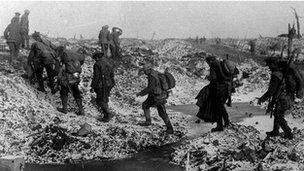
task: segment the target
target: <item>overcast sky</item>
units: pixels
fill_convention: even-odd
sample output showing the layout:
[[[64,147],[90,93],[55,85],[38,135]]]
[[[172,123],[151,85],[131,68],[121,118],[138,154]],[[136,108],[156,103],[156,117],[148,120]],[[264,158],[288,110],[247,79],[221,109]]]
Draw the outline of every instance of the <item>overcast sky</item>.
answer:
[[[197,35],[204,35],[207,37],[230,37],[239,38],[263,36],[274,36],[286,32],[288,22],[294,22],[294,16],[291,7],[295,7],[300,16],[304,16],[304,2],[218,2],[213,2],[207,1],[203,2],[167,2],[163,1],[157,2],[147,2],[141,1],[127,2],[109,1],[105,2],[91,1],[87,2],[75,1],[76,2],[68,1],[38,1],[34,2],[24,1],[22,2],[0,1],[0,31],[4,31],[16,11],[19,11],[22,15],[25,8],[31,11],[29,18],[30,22],[30,34],[36,30],[43,33],[47,33],[51,36],[72,37],[76,34],[81,34],[87,38],[97,38],[99,31],[103,25],[107,24],[111,27],[116,26],[123,28],[123,37],[151,38],[154,31],[156,33],[155,38],[164,38],[173,37],[180,38],[193,37]],[[300,23],[304,26],[304,18],[302,18]],[[300,30],[304,33],[304,29]]]

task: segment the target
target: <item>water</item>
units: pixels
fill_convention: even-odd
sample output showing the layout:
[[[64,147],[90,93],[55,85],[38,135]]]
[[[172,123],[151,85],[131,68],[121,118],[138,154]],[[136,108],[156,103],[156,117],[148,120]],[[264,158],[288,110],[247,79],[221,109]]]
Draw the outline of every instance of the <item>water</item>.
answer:
[[[74,164],[58,164],[54,165],[48,164],[41,165],[37,164],[31,164],[27,163],[25,167],[25,171],[181,171],[185,170],[185,168],[170,163],[170,154],[174,151],[173,148],[183,143],[183,141],[165,145],[159,147],[155,146],[140,152],[136,154],[129,158],[117,160],[90,161]],[[227,109],[231,120],[235,122],[239,122],[244,118],[249,117],[244,113],[251,113],[256,116],[257,115],[264,115],[265,111],[257,107],[251,106],[247,103],[236,103],[231,107]],[[198,109],[195,105],[182,105],[178,106],[174,106],[168,107],[169,109],[181,112],[185,114],[196,116],[195,115]],[[205,124],[201,124],[199,131],[200,134],[196,133],[195,132],[196,136],[191,136],[192,139],[198,136],[203,132],[207,132],[211,129],[203,125]]]

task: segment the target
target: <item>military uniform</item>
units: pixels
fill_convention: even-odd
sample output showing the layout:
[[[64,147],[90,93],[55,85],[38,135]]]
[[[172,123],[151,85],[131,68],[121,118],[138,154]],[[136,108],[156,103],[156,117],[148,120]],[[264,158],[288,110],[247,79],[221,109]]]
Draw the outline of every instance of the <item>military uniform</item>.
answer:
[[[212,94],[211,99],[211,105],[212,113],[216,115],[215,118],[217,123],[217,127],[212,129],[212,131],[223,131],[223,119],[224,121],[225,127],[229,125],[230,124],[228,112],[226,111],[225,104],[229,96],[229,91],[231,87],[230,77],[225,75],[222,70],[221,61],[217,60],[215,60],[209,63],[210,69],[209,82],[210,80],[210,94]]]
[[[12,21],[6,28],[4,32],[4,36],[7,41],[8,47],[9,45],[10,53],[10,57],[9,62],[11,63],[13,59],[17,59],[18,57],[20,47],[21,41],[22,43],[21,29],[18,21],[15,19],[16,20],[12,20]]]
[[[62,60],[63,56],[60,56],[62,64],[62,68],[59,72],[58,77],[61,89],[60,90],[60,96],[62,103],[62,108],[57,108],[58,110],[59,111],[63,113],[67,113],[67,109],[68,95],[69,91],[73,96],[79,109],[77,113],[77,115],[84,115],[84,111],[82,101],[81,91],[79,89],[80,78],[80,74],[82,71],[80,62],[76,59],[74,59],[70,56],[67,57],[68,60]]]
[[[277,99],[273,113],[274,117],[274,122],[273,129],[271,132],[267,132],[267,135],[272,136],[278,136],[279,134],[279,128],[281,127],[283,130],[285,134],[285,138],[292,139],[293,137],[291,130],[286,121],[284,117],[285,112],[290,109],[292,104],[294,100],[294,95],[287,91],[285,81],[281,81],[283,78],[283,74],[282,72],[278,70],[274,70],[273,72],[272,70],[271,81],[270,79],[269,87],[265,94],[259,99],[259,104],[271,98],[275,98]]]
[[[120,47],[119,36],[122,34],[121,31],[122,33],[121,29],[117,28],[113,28],[113,30],[111,34],[110,35],[110,47],[111,53],[113,58],[119,58],[120,56]],[[119,31],[116,30],[118,29]]]
[[[39,87],[38,90],[44,92],[45,92],[45,90],[43,80],[43,72],[44,68],[46,69],[49,82],[49,86],[53,93],[55,92],[54,87],[54,78],[56,75],[55,69],[56,57],[54,53],[49,47],[45,45],[40,42],[36,42],[31,46],[31,50],[29,54],[28,61],[28,65],[30,66],[34,66],[34,71],[37,78],[38,83]]]
[[[21,27],[22,41],[22,47],[26,47],[29,48],[29,34],[28,36],[29,30],[29,25],[28,14],[26,13],[22,15],[20,23]]]
[[[93,58],[96,60],[96,61],[93,67],[93,76],[91,84],[91,87],[97,95],[96,99],[96,103],[99,108],[104,115],[104,117],[100,120],[107,122],[115,115],[111,112],[108,106],[108,105],[110,94],[111,89],[115,86],[114,73],[113,67],[105,57],[103,57],[103,53],[94,54]]]
[[[110,31],[108,30],[108,26],[103,26],[101,31],[100,32],[98,37],[99,39],[99,43],[101,44],[102,52],[105,53],[106,53],[109,45],[110,37]]]
[[[172,126],[169,118],[166,111],[165,104],[167,102],[168,92],[162,90],[161,87],[160,82],[158,78],[158,72],[153,70],[154,69],[145,69],[144,71],[145,73],[148,77],[148,86],[143,90],[136,95],[139,96],[143,96],[148,95],[147,99],[143,102],[142,107],[143,110],[146,118],[146,122],[140,124],[143,126],[146,126],[151,125],[151,121],[150,110],[151,107],[156,107],[159,115],[163,120],[166,125],[167,129],[166,132],[170,134],[174,133],[173,132],[173,128]]]

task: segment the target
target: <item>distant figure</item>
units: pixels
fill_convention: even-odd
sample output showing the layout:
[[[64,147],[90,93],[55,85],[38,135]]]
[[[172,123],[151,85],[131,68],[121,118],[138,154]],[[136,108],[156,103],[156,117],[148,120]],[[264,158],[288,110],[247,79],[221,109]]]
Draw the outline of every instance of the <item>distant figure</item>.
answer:
[[[17,60],[19,52],[20,46],[20,45],[22,41],[21,31],[19,21],[16,19],[12,19],[11,22],[6,28],[4,32],[4,36],[7,41],[8,47],[9,45],[10,53],[10,57],[9,61],[11,65],[13,61],[13,60]]]
[[[204,35],[203,37],[203,43],[207,42],[206,41],[206,37]]]
[[[30,11],[26,9],[24,12],[24,13],[21,18],[20,27],[21,25],[22,41],[22,48],[26,48],[25,47],[29,49],[29,34],[28,36],[29,30],[29,22],[28,17],[30,13]]]
[[[122,29],[115,27],[113,27],[112,30],[110,37],[110,45],[111,53],[113,58],[119,58],[120,56],[120,49],[121,51],[119,36],[122,35]]]
[[[195,41],[198,45],[199,43],[199,39],[197,35]]]
[[[15,19],[19,24],[20,20],[20,15],[22,15],[18,12],[15,12],[15,15],[11,20],[12,23]]]
[[[106,26],[103,26],[101,31],[100,32],[98,37],[99,39],[99,43],[101,44],[102,52],[106,54],[107,51],[109,47],[107,46],[109,46],[110,36],[110,31],[108,30],[109,26],[108,25],[104,25]]]
[[[93,76],[91,84],[91,92],[95,92],[96,94],[96,103],[100,112],[104,114],[103,118],[99,118],[98,120],[105,122],[109,122],[110,120],[114,115],[114,113],[110,111],[109,106],[108,106],[111,89],[115,86],[114,73],[113,67],[103,53],[102,52],[100,53],[95,53],[92,58],[96,61],[93,67]]]

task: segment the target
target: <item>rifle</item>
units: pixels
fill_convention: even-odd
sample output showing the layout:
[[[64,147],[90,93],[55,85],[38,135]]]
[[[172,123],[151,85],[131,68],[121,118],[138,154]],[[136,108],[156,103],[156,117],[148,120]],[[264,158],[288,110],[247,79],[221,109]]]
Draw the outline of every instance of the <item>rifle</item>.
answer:
[[[272,97],[268,105],[266,113],[270,113],[270,118],[272,118],[273,113],[279,98],[282,94],[283,91],[280,91],[282,87],[283,86],[281,86],[286,77],[288,72],[288,67],[289,69],[290,65],[292,62],[295,55],[296,50],[293,50],[292,52],[292,42],[295,35],[295,29],[293,25],[293,28],[290,28],[290,23],[288,26],[288,32],[289,30],[288,37],[288,50],[287,48],[288,61],[286,69],[281,80],[280,81],[279,86],[277,87],[275,92],[274,95],[278,94],[276,97]],[[279,91],[279,95],[278,93]]]

